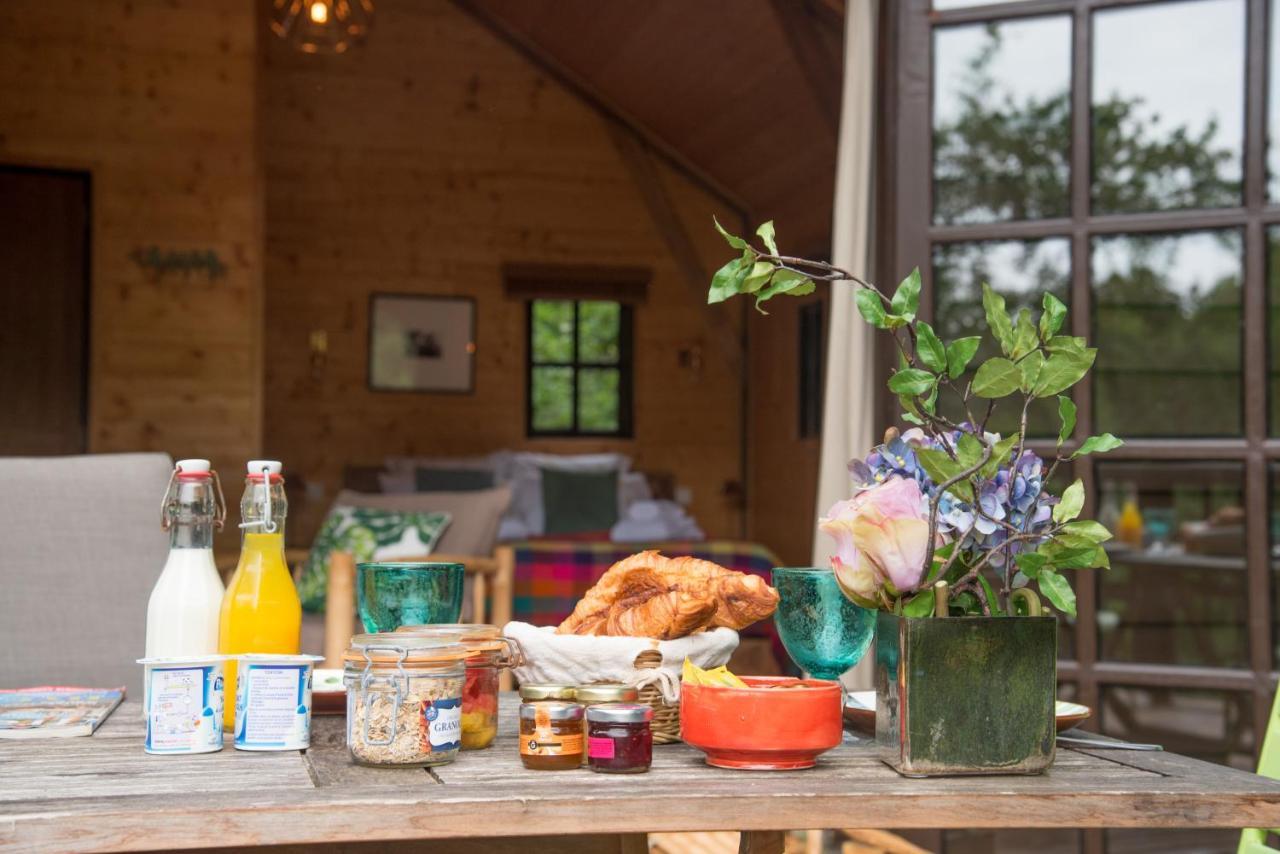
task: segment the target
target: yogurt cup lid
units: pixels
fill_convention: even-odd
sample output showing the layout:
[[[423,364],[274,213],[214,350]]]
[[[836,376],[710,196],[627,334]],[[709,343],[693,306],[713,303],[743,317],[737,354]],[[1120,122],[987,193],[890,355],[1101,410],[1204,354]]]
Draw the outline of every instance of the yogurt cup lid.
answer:
[[[248,663],[272,663],[303,664],[319,662],[325,660],[322,656],[306,654],[281,654],[259,653],[243,653],[226,656]]]
[[[157,666],[179,666],[183,665],[194,666],[218,663],[228,660],[230,656],[219,654],[208,654],[206,655],[155,657],[146,657],[135,660],[139,664]]]

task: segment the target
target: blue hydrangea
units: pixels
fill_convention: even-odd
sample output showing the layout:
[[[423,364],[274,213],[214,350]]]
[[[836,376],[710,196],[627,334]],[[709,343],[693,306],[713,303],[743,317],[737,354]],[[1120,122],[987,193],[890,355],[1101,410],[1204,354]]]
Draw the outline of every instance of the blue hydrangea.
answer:
[[[970,552],[988,552],[1004,544],[1011,534],[1007,525],[1018,531],[1033,533],[1050,525],[1054,499],[1044,489],[1045,466],[1042,459],[1030,450],[1024,450],[1019,457],[1014,450],[991,478],[982,480],[977,486],[975,503],[962,501],[947,492],[939,499],[938,530]],[[896,477],[914,479],[925,495],[932,499],[937,492],[937,486],[918,463],[915,452],[916,447],[943,448],[942,442],[917,428],[908,431],[875,448],[865,459],[850,461],[849,470],[855,492]],[[1036,541],[1012,544],[991,558],[992,565],[1001,567],[1010,555],[1037,547]],[[946,438],[953,448],[963,431],[956,431]],[[988,434],[983,438],[989,443],[999,442],[999,435]]]

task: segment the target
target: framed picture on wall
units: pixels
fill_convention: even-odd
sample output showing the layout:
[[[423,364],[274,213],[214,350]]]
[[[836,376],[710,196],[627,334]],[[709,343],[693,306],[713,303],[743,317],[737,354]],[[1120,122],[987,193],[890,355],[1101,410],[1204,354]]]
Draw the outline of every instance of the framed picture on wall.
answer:
[[[450,393],[471,393],[474,389],[475,320],[475,302],[472,298],[379,293],[371,296],[369,315],[368,383],[371,390]]]

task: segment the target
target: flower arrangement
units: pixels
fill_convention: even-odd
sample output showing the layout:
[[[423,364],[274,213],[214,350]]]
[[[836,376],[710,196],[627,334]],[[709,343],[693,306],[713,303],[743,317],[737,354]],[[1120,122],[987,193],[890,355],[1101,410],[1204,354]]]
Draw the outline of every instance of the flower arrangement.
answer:
[[[714,304],[740,294],[754,296],[757,309],[774,296],[812,294],[817,280],[855,284],[855,304],[866,323],[893,336],[900,358],[888,382],[912,428],[902,432],[892,427],[866,458],[848,463],[853,497],[837,503],[820,521],[821,529],[834,537],[837,548],[832,567],[844,593],[860,605],[910,616],[1014,613],[1032,582],[1055,608],[1074,616],[1076,597],[1062,570],[1110,567],[1102,544],[1112,535],[1098,522],[1078,518],[1084,503],[1084,487],[1078,478],[1055,497],[1047,487],[1060,465],[1084,455],[1111,451],[1123,442],[1109,433],[1088,437],[1069,453],[1063,447],[1075,430],[1076,408],[1066,392],[1089,372],[1097,353],[1083,338],[1060,334],[1068,311],[1061,301],[1046,292],[1038,319],[1026,307],[1011,317],[1001,296],[984,283],[982,300],[987,326],[1001,353],[970,370],[983,336],[944,341],[917,314],[922,279],[917,268],[891,294],[829,263],[779,254],[772,221],[756,229],[763,249],[727,232],[716,222],[716,229],[740,255],[719,268],[712,280],[707,301]],[[1028,412],[1033,400],[1057,397],[1060,425],[1054,458],[1047,462],[1026,446]],[[1020,414],[1017,430],[1006,437],[986,430],[994,411],[1011,406]],[[951,395],[962,417],[947,417],[938,406],[940,394]]]

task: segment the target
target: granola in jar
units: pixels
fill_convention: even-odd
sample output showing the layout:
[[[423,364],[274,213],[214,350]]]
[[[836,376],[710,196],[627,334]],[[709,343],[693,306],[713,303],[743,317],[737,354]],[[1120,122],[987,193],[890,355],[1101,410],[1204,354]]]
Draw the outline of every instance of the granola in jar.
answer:
[[[424,766],[444,764],[453,760],[461,746],[462,697],[465,679],[466,646],[450,641],[385,633],[355,636],[344,657],[344,680],[347,690],[347,744],[354,761],[361,764],[385,766]]]

